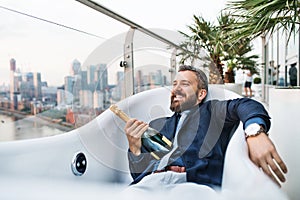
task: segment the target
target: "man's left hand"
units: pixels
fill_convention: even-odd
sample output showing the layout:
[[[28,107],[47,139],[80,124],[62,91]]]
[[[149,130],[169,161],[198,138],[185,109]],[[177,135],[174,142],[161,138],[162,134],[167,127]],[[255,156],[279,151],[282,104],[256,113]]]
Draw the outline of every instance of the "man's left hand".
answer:
[[[287,173],[287,168],[285,164],[279,155],[273,143],[269,137],[264,133],[262,133],[258,135],[253,137],[249,137],[246,139],[249,151],[249,155],[250,159],[268,175],[277,185],[281,186],[278,180],[282,181],[280,182],[285,182],[285,178],[284,174]]]

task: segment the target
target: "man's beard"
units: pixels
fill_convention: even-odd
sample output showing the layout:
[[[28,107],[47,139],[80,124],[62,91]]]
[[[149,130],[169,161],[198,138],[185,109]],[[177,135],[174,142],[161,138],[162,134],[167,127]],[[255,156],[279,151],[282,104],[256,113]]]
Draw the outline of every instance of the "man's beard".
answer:
[[[197,90],[196,94],[189,97],[183,102],[181,103],[178,101],[174,101],[176,94],[172,95],[174,94],[171,95],[171,103],[170,107],[171,111],[175,112],[180,113],[183,111],[191,109],[192,107],[196,105],[197,101],[198,92]],[[181,93],[178,93],[181,95],[185,97],[185,95]]]

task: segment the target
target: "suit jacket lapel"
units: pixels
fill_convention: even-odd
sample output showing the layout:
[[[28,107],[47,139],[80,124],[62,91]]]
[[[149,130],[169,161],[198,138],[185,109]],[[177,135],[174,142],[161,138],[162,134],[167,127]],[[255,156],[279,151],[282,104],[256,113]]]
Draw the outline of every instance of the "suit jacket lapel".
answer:
[[[176,126],[176,117],[174,113],[170,119],[166,121],[166,125],[165,128],[166,126],[165,134],[166,132],[165,136],[172,140],[173,140],[174,136],[175,136]]]

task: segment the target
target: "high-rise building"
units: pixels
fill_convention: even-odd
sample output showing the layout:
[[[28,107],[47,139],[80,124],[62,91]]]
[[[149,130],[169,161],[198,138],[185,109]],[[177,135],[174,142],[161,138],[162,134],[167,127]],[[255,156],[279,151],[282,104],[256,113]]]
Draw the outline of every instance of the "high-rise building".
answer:
[[[73,88],[73,92],[72,92],[74,96],[74,100],[77,99],[75,100],[79,100],[79,92],[82,88],[81,83],[81,75],[79,74],[75,75],[74,76],[74,81]]]
[[[70,74],[72,76],[79,75],[81,71],[81,64],[76,58],[72,63],[71,65]]]
[[[64,90],[70,93],[73,93],[73,90],[75,79],[73,76],[65,76],[64,79],[64,84],[65,86]]]
[[[12,105],[12,107],[10,108],[17,109],[17,104],[18,104],[16,95],[19,95],[20,90],[19,87],[19,76],[16,76],[16,60],[12,58],[10,61],[10,98]]]
[[[10,99],[13,100],[13,93],[17,91],[15,80],[14,74],[15,74],[16,67],[16,63],[15,59],[12,58],[10,61]]]
[[[95,87],[96,85],[95,89],[98,90],[102,91],[107,88],[108,84],[108,74],[106,64],[99,64],[96,66],[95,77]]]
[[[93,95],[93,108],[98,109],[104,109],[104,93],[100,91],[95,91]]]
[[[88,88],[87,75],[87,71],[82,71],[80,72],[81,78],[81,90],[87,90]]]
[[[40,100],[42,97],[42,88],[41,90],[42,86],[41,77],[41,73],[37,72],[36,71],[33,75],[33,79],[34,91],[34,95],[36,99]]]
[[[116,74],[117,78],[116,85],[114,88],[113,87],[111,91],[112,99],[115,101],[119,101],[123,98],[125,97],[123,96],[125,93],[123,85],[124,87],[124,72],[122,71],[118,71]]]
[[[93,91],[99,90],[102,91],[107,88],[108,84],[108,74],[106,64],[99,64],[95,65],[91,65],[87,67],[87,83],[90,90]]]
[[[80,93],[79,98],[80,96],[80,104],[82,107],[93,108],[93,93],[89,90],[81,90]]]
[[[95,78],[96,66],[94,65],[89,65],[91,66],[87,66],[87,83],[90,90],[94,91],[95,89]]]
[[[10,71],[16,72],[14,71],[16,71],[16,61],[13,57],[10,61]]]
[[[137,93],[138,93],[142,91],[141,88],[143,87],[142,72],[141,70],[138,70],[136,76],[135,81],[136,79],[135,84],[135,88],[136,86],[135,91]]]
[[[66,91],[65,90],[63,87],[59,87],[58,89],[57,87],[57,102],[58,106],[65,106],[69,105],[68,106],[72,105],[73,101],[73,96],[70,92]]]

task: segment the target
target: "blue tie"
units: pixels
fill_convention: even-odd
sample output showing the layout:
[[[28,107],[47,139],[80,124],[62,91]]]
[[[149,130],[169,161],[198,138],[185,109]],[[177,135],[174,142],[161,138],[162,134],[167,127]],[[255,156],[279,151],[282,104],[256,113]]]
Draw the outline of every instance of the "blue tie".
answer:
[[[162,158],[158,166],[157,170],[161,170],[165,168],[168,164],[169,159],[174,152],[175,152],[178,147],[177,139],[178,133],[185,119],[189,112],[189,111],[186,112],[182,112],[181,116],[176,116],[176,122],[178,117],[178,123],[176,129],[175,137],[174,138],[173,147],[171,151]],[[179,113],[178,115],[180,115]]]
[[[181,114],[180,113],[176,113],[175,116],[176,116],[175,120],[175,124],[174,135],[176,132],[177,126],[179,121],[181,117]]]

